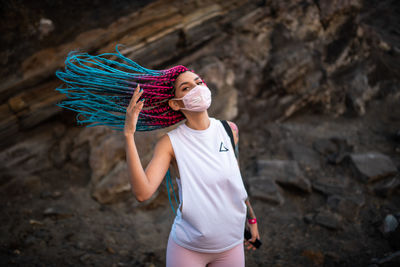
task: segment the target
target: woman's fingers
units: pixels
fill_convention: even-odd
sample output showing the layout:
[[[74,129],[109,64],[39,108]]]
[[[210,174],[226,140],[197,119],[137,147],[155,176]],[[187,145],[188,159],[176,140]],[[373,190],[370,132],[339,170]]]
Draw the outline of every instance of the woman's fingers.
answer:
[[[140,100],[142,101],[138,101],[138,102],[135,106],[135,111],[138,115],[143,107],[144,103],[144,99]]]
[[[128,106],[128,108],[132,108],[136,103],[135,98],[139,89],[138,90],[139,86],[139,83],[138,85],[134,91],[134,92],[130,100],[130,102]]]
[[[128,108],[132,108],[136,105],[138,100],[142,94],[143,92],[144,91],[140,89],[140,85],[138,84],[130,101]]]
[[[250,240],[245,240],[245,246],[247,246],[247,250],[252,250],[250,249],[255,250],[256,250],[256,248],[252,243],[251,245],[250,241],[253,242],[256,240],[252,241],[252,239],[248,239]]]
[[[247,249],[248,250],[252,250],[250,249],[255,250],[256,249],[253,245],[247,242],[246,244],[245,242],[245,245]]]
[[[134,102],[136,103],[140,97],[142,95],[143,91],[140,87],[140,85],[138,84],[135,90],[134,96],[135,94],[135,98]]]
[[[135,90],[133,95],[130,101],[129,105],[126,110],[125,124],[124,129],[125,133],[131,134],[135,132],[137,122],[139,114],[143,107],[144,103],[144,99],[140,100],[142,101],[136,101],[139,99],[143,92],[143,90],[140,90],[140,86],[138,85]]]

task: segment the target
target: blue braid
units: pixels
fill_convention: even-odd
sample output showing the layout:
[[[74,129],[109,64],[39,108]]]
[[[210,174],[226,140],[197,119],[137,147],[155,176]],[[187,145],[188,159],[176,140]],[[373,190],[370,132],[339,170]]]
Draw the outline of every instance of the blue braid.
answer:
[[[166,174],[166,181],[168,196],[171,207],[175,215],[176,215],[176,213],[171,201],[169,185],[169,183],[172,189],[176,204],[178,205],[178,203],[174,189],[171,178],[170,173],[170,171],[169,168]]]
[[[66,95],[68,99],[56,104],[57,106],[71,110],[79,113],[76,117],[78,125],[89,124],[87,127],[91,127],[99,125],[109,126],[116,130],[123,131],[126,112],[126,107],[129,103],[135,88],[133,78],[139,78],[147,75],[158,76],[163,75],[163,71],[153,70],[145,68],[136,63],[130,59],[122,55],[118,49],[119,43],[116,47],[116,53],[105,53],[94,56],[87,53],[79,53],[75,51],[71,51],[68,55],[65,61],[65,71],[57,70],[55,75],[66,84],[64,88],[60,86],[54,90]],[[136,129],[139,131],[148,131],[157,129],[160,127],[143,124],[139,118]],[[122,62],[105,58],[104,56],[115,57]],[[140,117],[150,116],[145,114],[140,114]],[[110,112],[121,113],[119,115]]]

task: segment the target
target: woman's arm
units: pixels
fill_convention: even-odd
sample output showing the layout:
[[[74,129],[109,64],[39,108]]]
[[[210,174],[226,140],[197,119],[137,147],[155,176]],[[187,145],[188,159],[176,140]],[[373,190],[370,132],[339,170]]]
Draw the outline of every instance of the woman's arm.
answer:
[[[168,136],[164,135],[157,143],[155,147],[153,156],[145,171],[143,168],[137,151],[133,135],[129,136],[125,135],[126,143],[126,159],[128,166],[128,174],[132,186],[132,190],[136,198],[139,202],[143,202],[151,197],[160,185],[169,167],[172,158],[171,151],[172,146]]]
[[[245,202],[247,206],[247,217],[248,221],[250,219],[256,219],[256,217],[251,205],[250,202],[249,198],[248,197],[245,201]]]
[[[138,116],[143,106],[144,99],[138,102],[138,100],[143,92],[138,85],[133,95],[127,108],[125,120],[124,133],[126,144],[126,159],[128,167],[128,174],[132,187],[132,191],[138,201],[142,202],[150,198],[159,186],[167,171],[171,161],[173,150],[168,136],[165,135],[157,142],[152,159],[145,170],[143,169],[137,150],[134,138]]]
[[[248,197],[245,201],[245,202],[247,206],[247,217],[246,224],[247,226],[250,230],[252,237],[247,241],[245,241],[245,245],[247,245],[247,249],[251,249],[252,248],[254,250],[257,248],[250,243],[251,242],[255,242],[257,238],[258,239],[260,240],[260,235],[258,230],[258,226],[257,222],[253,224],[251,224],[247,221],[250,219],[256,219],[255,213],[254,212],[252,208],[250,202]]]

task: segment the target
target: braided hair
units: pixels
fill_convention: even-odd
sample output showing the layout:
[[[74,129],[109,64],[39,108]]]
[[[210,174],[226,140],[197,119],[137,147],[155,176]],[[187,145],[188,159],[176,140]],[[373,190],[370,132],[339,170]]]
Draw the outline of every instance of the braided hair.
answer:
[[[139,115],[136,127],[136,131],[149,131],[168,127],[177,123],[185,118],[182,112],[173,110],[167,100],[174,97],[174,83],[178,75],[190,69],[180,65],[164,70],[153,70],[145,68],[121,54],[117,44],[115,53],[104,53],[96,56],[73,51],[69,53],[65,61],[65,70],[57,70],[55,75],[65,83],[55,89],[66,95],[67,99],[55,105],[78,112],[76,118],[78,124],[87,124],[87,128],[99,125],[105,125],[120,131],[124,129],[126,109],[138,84],[143,90],[141,97],[145,99],[144,105]]]
[[[143,90],[141,97],[146,99],[139,115],[136,127],[136,131],[149,131],[168,127],[177,123],[186,118],[182,112],[173,110],[168,104],[168,100],[174,97],[174,83],[179,74],[190,70],[184,66],[180,65],[164,70],[153,70],[145,68],[121,54],[117,44],[115,53],[105,53],[95,56],[86,53],[70,52],[65,61],[65,70],[57,70],[55,75],[65,83],[55,89],[66,95],[67,99],[55,104],[58,106],[78,112],[76,117],[78,125],[87,123],[86,127],[101,125],[109,126],[114,130],[124,131],[126,109],[138,84]],[[169,168],[165,176],[169,201],[173,212],[177,214],[172,203],[170,194],[171,186],[176,205],[179,205],[172,183]]]

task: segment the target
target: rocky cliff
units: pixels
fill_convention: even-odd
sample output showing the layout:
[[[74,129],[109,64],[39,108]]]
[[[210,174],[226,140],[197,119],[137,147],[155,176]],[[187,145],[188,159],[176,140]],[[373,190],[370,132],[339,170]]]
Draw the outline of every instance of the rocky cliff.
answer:
[[[137,203],[132,196],[126,170],[124,141],[120,133],[102,127],[86,128],[76,125],[74,113],[54,106],[65,97],[54,90],[60,84],[53,72],[62,67],[68,51],[77,50],[93,53],[113,52],[116,44],[124,44],[122,53],[148,68],[163,69],[180,63],[192,68],[206,80],[213,94],[213,102],[209,112],[211,116],[236,122],[240,130],[240,163],[244,180],[258,218],[263,245],[262,250],[246,253],[247,266],[367,266],[391,266],[399,261],[399,241],[400,91],[400,7],[397,1],[350,0],[230,1],[101,1],[74,2],[56,1],[2,3],[2,15],[6,22],[1,25],[0,139],[1,177],[2,221],[1,264],[16,265],[38,263],[52,265],[111,265],[164,266],[166,242],[173,219],[164,181],[154,196],[145,203]],[[150,159],[154,143],[166,130],[137,134],[139,151],[144,167]]]

